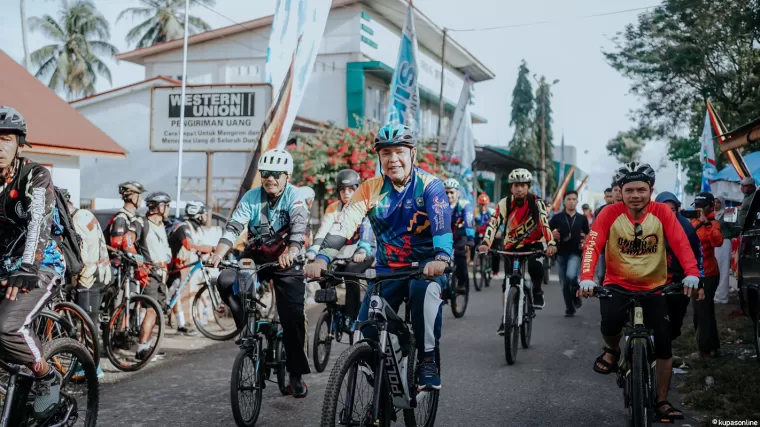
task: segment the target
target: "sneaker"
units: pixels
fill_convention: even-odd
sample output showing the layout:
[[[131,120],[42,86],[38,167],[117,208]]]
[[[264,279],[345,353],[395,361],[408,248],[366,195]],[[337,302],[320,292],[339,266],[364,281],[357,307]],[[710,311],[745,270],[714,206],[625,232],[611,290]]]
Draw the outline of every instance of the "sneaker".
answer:
[[[75,381],[79,381],[84,379],[85,375],[85,373],[81,366],[78,369],[71,378]],[[105,375],[99,365],[96,370],[96,374],[98,379],[102,379],[106,376]]]
[[[183,334],[187,336],[192,336],[197,335],[198,332],[193,328],[186,325],[187,326],[179,327],[177,328],[177,332]]]
[[[290,393],[296,398],[305,398],[308,393],[308,388],[301,375],[291,375],[290,380]]]
[[[500,278],[500,273],[496,272],[492,274],[492,279],[496,279]]]
[[[35,380],[34,391],[35,396],[33,417],[37,419],[45,419],[49,417],[55,409],[59,402],[62,379],[61,375],[55,369],[51,368],[47,374]]]
[[[574,306],[576,310],[580,309],[582,307],[582,303],[583,303],[581,299],[576,297],[575,299],[574,297]]]
[[[534,294],[533,297],[533,307],[536,309],[543,309],[545,305],[544,297],[543,294]]]
[[[565,316],[566,317],[574,317],[575,312],[570,311],[566,311]]]
[[[144,350],[139,350],[136,352],[135,359],[142,361],[146,360],[150,352],[149,348]]]
[[[424,357],[419,365],[418,386],[418,391],[428,390],[426,391],[441,390],[441,383],[436,364],[433,357]]]
[[[500,321],[500,325],[497,331],[497,334],[501,336],[504,336],[505,332],[505,329],[503,321]]]

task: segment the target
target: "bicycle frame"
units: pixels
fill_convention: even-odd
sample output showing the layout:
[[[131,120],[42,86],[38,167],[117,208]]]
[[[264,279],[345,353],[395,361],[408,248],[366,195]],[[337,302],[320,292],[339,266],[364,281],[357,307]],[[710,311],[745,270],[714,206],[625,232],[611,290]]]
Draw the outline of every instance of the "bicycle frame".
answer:
[[[27,400],[18,396],[28,396],[35,378],[32,374],[27,374],[21,371],[21,366],[13,364],[8,364],[0,359],[0,369],[7,371],[9,374],[8,385],[5,391],[5,396],[2,413],[0,417],[0,427],[7,427],[19,425],[23,419],[25,414],[23,410]]]
[[[182,269],[191,268],[190,272],[173,293],[169,301],[167,311],[171,311],[178,301],[183,290],[194,276],[196,272],[200,270],[206,286],[210,287],[211,282],[206,268],[202,261],[198,260]],[[212,301],[212,306],[215,310],[219,304],[216,298],[216,292],[208,292]]]
[[[513,270],[512,275],[508,278],[510,287],[517,287],[519,293],[518,304],[518,327],[523,325],[524,311],[525,289],[527,287],[532,289],[532,281],[530,286],[526,286],[525,271],[525,260],[530,256],[539,254],[543,251],[520,252],[502,251],[496,251],[496,253],[504,257],[513,257],[512,264]],[[506,317],[508,313],[508,308],[505,301],[503,312],[503,317],[502,321],[506,323]]]

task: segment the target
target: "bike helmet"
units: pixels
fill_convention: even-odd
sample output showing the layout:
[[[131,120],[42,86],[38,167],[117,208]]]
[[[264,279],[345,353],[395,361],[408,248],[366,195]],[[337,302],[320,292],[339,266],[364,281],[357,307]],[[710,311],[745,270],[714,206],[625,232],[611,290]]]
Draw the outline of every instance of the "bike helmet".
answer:
[[[361,182],[361,178],[358,172],[352,169],[346,169],[339,171],[336,177],[336,189],[339,190],[343,187],[353,187],[355,190],[359,186]]]
[[[443,184],[445,189],[459,189],[459,183],[456,179],[452,178],[450,178],[445,180]]]
[[[636,181],[642,181],[648,183],[650,187],[654,186],[655,180],[655,172],[649,164],[637,162],[631,162],[623,165],[616,171],[614,180],[622,189],[622,186],[628,183]]]
[[[128,181],[123,183],[119,184],[119,194],[124,196],[125,195],[133,194],[134,193],[138,194],[142,194],[145,190],[143,186],[139,182],[133,181]]]
[[[0,106],[0,131],[3,131],[15,134],[19,137],[18,144],[21,145],[27,145],[32,146],[26,141],[27,129],[27,125],[25,119],[17,110],[12,107],[6,106]]]
[[[412,129],[407,126],[399,124],[398,125],[388,124],[378,131],[375,138],[375,149],[379,150],[385,147],[392,146],[403,146],[413,148],[415,148],[417,144],[417,139]]]
[[[145,202],[147,206],[153,206],[157,205],[161,203],[169,204],[171,202],[171,198],[168,194],[164,192],[159,191],[151,193],[146,197]]]
[[[299,196],[302,200],[307,201],[314,200],[315,198],[315,192],[311,187],[305,186],[303,187],[299,187],[297,190]]]
[[[193,218],[197,217],[206,213],[206,208],[204,203],[197,201],[191,201],[186,203],[185,210],[185,215],[189,218]]]
[[[485,193],[481,193],[478,197],[478,203],[482,205],[488,205],[490,202],[490,197]]]
[[[531,172],[526,169],[522,168],[518,168],[511,171],[508,177],[509,184],[518,183],[532,183],[532,176]]]
[[[284,172],[291,175],[293,171],[293,158],[290,153],[282,149],[273,149],[264,153],[260,159],[258,165],[259,171]]]

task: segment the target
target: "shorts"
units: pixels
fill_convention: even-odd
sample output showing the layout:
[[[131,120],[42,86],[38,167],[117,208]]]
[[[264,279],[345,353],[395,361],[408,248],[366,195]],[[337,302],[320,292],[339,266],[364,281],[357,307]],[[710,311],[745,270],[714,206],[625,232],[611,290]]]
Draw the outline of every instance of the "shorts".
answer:
[[[639,300],[644,312],[644,324],[651,332],[654,337],[655,355],[657,359],[672,359],[671,333],[672,334],[666,297],[662,295],[653,295]],[[600,299],[601,327],[602,335],[610,337],[619,335],[629,319],[629,311],[633,306],[629,297],[611,292],[611,298]]]
[[[166,307],[167,292],[165,283],[155,277],[152,274],[149,278],[149,285],[143,288],[142,294],[150,297],[156,300],[159,304],[159,306],[165,309]]]

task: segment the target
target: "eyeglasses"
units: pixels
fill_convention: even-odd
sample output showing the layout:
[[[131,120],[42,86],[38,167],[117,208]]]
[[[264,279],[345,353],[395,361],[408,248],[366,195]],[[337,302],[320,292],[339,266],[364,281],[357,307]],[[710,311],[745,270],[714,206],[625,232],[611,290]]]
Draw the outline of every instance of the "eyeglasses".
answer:
[[[261,171],[260,174],[261,172],[262,179],[268,179],[269,177],[273,177],[277,180],[283,175],[287,175],[287,173],[283,171]]]
[[[642,244],[641,237],[643,234],[643,228],[640,223],[635,223],[634,226],[634,250],[638,250],[640,249]]]

